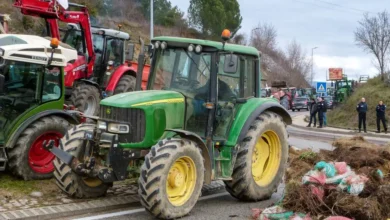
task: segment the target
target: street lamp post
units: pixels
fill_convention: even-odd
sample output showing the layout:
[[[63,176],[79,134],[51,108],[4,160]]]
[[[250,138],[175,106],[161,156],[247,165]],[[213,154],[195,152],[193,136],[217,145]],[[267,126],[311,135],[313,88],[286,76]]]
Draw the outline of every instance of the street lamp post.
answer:
[[[150,42],[154,36],[154,7],[153,2],[154,4],[154,0],[150,0]]]
[[[315,47],[313,48],[312,49],[311,65],[311,87],[313,83],[314,71],[313,72],[314,65],[314,59],[313,54],[314,56],[314,50],[318,48],[319,47]]]

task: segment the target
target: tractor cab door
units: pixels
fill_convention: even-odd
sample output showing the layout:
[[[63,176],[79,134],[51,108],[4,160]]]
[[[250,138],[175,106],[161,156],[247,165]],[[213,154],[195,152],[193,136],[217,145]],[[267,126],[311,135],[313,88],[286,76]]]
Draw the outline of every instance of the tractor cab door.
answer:
[[[96,76],[100,85],[105,88],[114,72],[124,63],[124,40],[118,39],[119,38],[106,37],[102,49],[100,54],[96,52],[96,58],[95,65],[98,69],[96,73]],[[96,47],[97,50],[101,49]]]
[[[220,54],[218,66],[217,97],[217,105],[214,128],[214,138],[217,140],[224,140],[226,139],[238,108],[249,99],[256,96],[255,89],[255,58],[250,56],[229,54]],[[231,63],[232,59],[236,59],[236,67],[228,69],[226,67],[232,65],[227,63],[227,62]]]

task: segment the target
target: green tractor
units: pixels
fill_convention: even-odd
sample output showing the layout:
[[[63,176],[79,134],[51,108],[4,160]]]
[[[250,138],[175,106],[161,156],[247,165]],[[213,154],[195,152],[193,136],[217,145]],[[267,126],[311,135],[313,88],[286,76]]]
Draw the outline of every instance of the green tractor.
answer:
[[[37,36],[0,34],[0,171],[7,169],[14,174],[26,180],[37,179],[43,179],[51,177],[54,170],[53,160],[55,156],[42,148],[42,142],[55,139],[56,145],[67,131],[71,123],[74,124],[79,123],[79,114],[75,111],[64,111],[64,67],[69,61],[77,59],[77,52],[67,47],[58,46],[58,40],[51,41]]]
[[[139,194],[141,202],[147,211],[156,217],[166,219],[177,218],[187,215],[200,197],[202,185],[215,180],[223,180],[229,193],[235,198],[245,201],[256,201],[268,199],[276,191],[284,176],[288,157],[288,147],[286,126],[293,121],[288,113],[274,98],[260,98],[261,90],[260,56],[255,48],[224,43],[227,38],[220,42],[171,37],[158,37],[153,39],[153,57],[147,90],[115,95],[101,101],[100,117],[90,117],[98,122],[94,124],[83,124],[71,129],[61,141],[60,148],[54,148],[52,140],[43,146],[58,156],[54,163],[56,169],[55,176],[58,186],[68,195],[78,198],[91,198],[105,195],[108,188],[116,181],[125,180],[129,175],[129,171],[140,165]],[[140,89],[140,75],[136,86]]]
[[[353,80],[348,80],[347,76],[345,75],[343,75],[343,79],[341,80],[337,80],[335,83],[335,102],[338,103],[344,103],[347,98],[352,95],[354,84],[355,84]]]

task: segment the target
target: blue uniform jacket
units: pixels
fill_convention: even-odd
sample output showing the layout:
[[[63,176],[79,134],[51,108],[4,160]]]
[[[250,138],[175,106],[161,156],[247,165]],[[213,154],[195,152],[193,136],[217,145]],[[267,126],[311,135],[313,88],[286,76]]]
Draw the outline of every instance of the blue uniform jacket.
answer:
[[[361,102],[357,105],[356,110],[360,113],[366,113],[368,109],[367,103],[363,102]]]
[[[378,117],[384,117],[385,115],[386,105],[380,105],[378,104],[376,108],[376,112]]]

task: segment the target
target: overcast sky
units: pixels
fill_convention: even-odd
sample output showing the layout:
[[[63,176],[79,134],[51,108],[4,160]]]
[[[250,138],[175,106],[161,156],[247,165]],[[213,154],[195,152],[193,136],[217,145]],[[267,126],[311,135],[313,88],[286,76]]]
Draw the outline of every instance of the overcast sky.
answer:
[[[281,0],[238,0],[243,18],[242,28],[239,32],[244,32],[249,35],[252,29],[259,23],[270,23],[275,26],[278,32],[278,42],[280,47],[285,48],[288,43],[295,38],[304,47],[309,59],[311,56],[311,48],[318,47],[314,52],[314,69],[316,80],[325,80],[326,71],[330,67],[339,67],[344,68],[344,73],[350,77],[355,78],[359,75],[367,75],[374,76],[378,72],[374,65],[374,57],[355,45],[353,33],[362,17],[365,11],[373,15],[379,12],[386,9],[390,10],[390,1],[386,0]],[[173,5],[177,5],[181,10],[187,12],[189,4],[189,0],[170,0]]]

